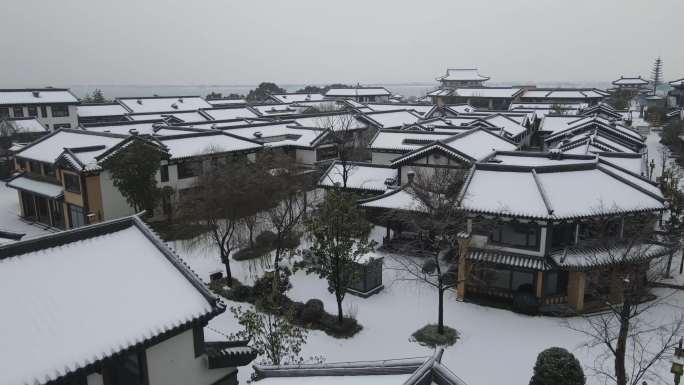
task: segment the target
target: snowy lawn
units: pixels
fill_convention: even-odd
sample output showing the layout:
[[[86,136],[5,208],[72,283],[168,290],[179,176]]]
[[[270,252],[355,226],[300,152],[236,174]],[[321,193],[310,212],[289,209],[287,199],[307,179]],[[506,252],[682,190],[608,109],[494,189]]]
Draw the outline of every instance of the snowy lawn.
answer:
[[[457,375],[471,385],[506,384],[527,384],[532,374],[532,368],[539,352],[551,346],[565,347],[576,355],[585,367],[591,365],[598,351],[590,351],[581,346],[587,339],[579,333],[567,328],[564,319],[545,317],[530,317],[503,310],[457,301],[454,293],[447,293],[445,300],[445,323],[459,331],[460,337],[456,344],[445,351],[443,362]],[[305,358],[321,355],[329,362],[369,360],[426,356],[431,354],[431,350],[409,341],[411,334],[428,323],[435,323],[437,315],[437,298],[435,290],[423,284],[401,280],[404,273],[386,268],[382,277],[386,288],[380,293],[365,299],[347,295],[343,307],[350,313],[355,314],[364,330],[349,339],[336,339],[318,331],[310,331],[307,346],[302,350]],[[320,298],[328,311],[334,312],[336,308],[335,297],[327,291],[326,281],[299,271],[292,278],[293,287],[287,294],[294,300],[305,301],[311,298]],[[216,253],[209,248],[202,250],[189,250],[181,248],[176,250],[206,280],[210,271],[223,270]],[[231,261],[233,273],[241,281],[250,283],[264,270],[257,261]],[[211,321],[209,327],[229,335],[239,327],[229,311]],[[682,310],[679,306],[661,306],[651,315],[654,319],[666,321],[672,318],[672,314]],[[677,304],[684,303],[684,293],[678,292],[667,301]],[[241,381],[246,381],[252,371],[248,368],[242,368],[239,375]],[[384,254],[386,267],[395,265],[390,254]],[[664,366],[661,371],[665,379],[670,383],[669,367]],[[588,384],[603,383],[599,379],[590,377],[587,368]],[[383,229],[377,228],[373,238],[383,235]],[[573,325],[581,325],[584,320],[572,318]],[[230,305],[250,306],[226,301]],[[658,293],[672,293],[663,289]],[[659,384],[652,379],[649,384]]]
[[[17,190],[7,187],[4,181],[0,181],[0,230],[4,230],[14,232],[27,234],[23,239],[34,236],[48,234],[50,231],[38,226],[25,222],[19,217],[20,211],[19,200]],[[1,244],[6,240],[0,240]]]

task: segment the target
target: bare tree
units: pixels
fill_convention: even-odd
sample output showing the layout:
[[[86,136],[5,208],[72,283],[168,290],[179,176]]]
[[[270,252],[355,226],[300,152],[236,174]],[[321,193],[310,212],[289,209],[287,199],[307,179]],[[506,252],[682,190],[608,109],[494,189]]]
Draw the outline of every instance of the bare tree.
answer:
[[[467,171],[463,169],[451,168],[439,168],[417,173],[406,188],[416,203],[414,211],[395,214],[393,219],[401,221],[412,228],[419,236],[403,245],[405,253],[420,253],[425,257],[420,259],[409,257],[396,257],[399,268],[407,273],[406,279],[423,283],[433,287],[437,290],[438,302],[437,317],[439,334],[444,334],[444,293],[458,285],[458,280],[454,271],[448,271],[444,260],[455,254],[465,259],[465,250],[459,250],[459,233],[466,231],[467,221],[466,215],[459,207],[459,196]]]
[[[264,214],[265,225],[269,227],[275,234],[274,246],[275,250],[271,266],[274,270],[273,291],[274,298],[278,293],[279,281],[283,272],[284,258],[293,255],[298,244],[303,219],[306,214],[309,203],[307,197],[308,184],[307,173],[302,173],[294,161],[290,158],[271,154],[264,158],[264,164],[268,165],[269,183],[269,189],[271,198],[274,203],[268,208]]]
[[[199,175],[193,187],[180,199],[178,212],[179,222],[186,226],[205,226],[207,230],[197,237],[192,239],[190,245],[195,246],[204,245],[207,241],[218,247],[221,262],[225,265],[228,282],[232,283],[232,276],[229,257],[237,247],[236,240],[239,229],[246,217],[253,215],[269,203],[263,201],[268,184],[268,178],[256,165],[246,159],[231,161],[215,159],[210,167]]]
[[[587,231],[592,234],[587,242],[596,251],[587,261],[593,266],[608,266],[602,272],[609,274],[609,278],[597,276],[596,282],[589,282],[586,286],[589,293],[604,310],[598,313],[582,316],[580,320],[568,323],[569,327],[584,334],[588,338],[584,346],[600,351],[590,368],[595,374],[619,385],[637,385],[650,376],[658,377],[657,364],[668,358],[676,343],[684,321],[684,314],[679,310],[671,320],[651,317],[655,309],[668,305],[667,300],[671,295],[662,295],[656,299],[649,291],[649,284],[661,273],[655,269],[649,269],[649,261],[652,255],[662,254],[661,248],[666,246],[650,242],[655,218],[646,216],[635,218],[610,218],[595,220]]]
[[[339,173],[342,181],[342,187],[346,188],[348,180],[352,170],[356,166],[354,162],[367,160],[369,157],[367,146],[371,135],[376,131],[369,127],[365,128],[359,127],[359,122],[354,114],[348,112],[344,113],[337,113],[324,115],[317,118],[317,126],[328,131],[328,136],[324,143],[331,143],[335,146],[339,167],[335,172]]]

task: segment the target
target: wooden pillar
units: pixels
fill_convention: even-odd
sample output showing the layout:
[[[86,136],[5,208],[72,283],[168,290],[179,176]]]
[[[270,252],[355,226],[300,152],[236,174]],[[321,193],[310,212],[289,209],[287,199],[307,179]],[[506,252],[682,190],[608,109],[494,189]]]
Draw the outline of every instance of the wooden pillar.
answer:
[[[536,275],[536,297],[538,298],[542,298],[543,294],[543,273],[542,271],[538,271]]]
[[[569,305],[573,307],[577,311],[582,311],[584,307],[584,298],[586,282],[586,276],[584,272],[569,272],[568,279],[568,285],[567,289],[568,297],[568,301]]]
[[[466,292],[466,288],[467,280],[469,265],[467,262],[465,257],[461,257],[459,260],[459,265],[457,279],[458,279],[457,290],[457,299],[464,300]]]
[[[467,261],[467,255],[471,239],[469,235],[468,237],[458,237],[459,253],[459,264],[457,278],[457,299],[464,300],[466,292],[467,279],[469,274],[470,265]]]

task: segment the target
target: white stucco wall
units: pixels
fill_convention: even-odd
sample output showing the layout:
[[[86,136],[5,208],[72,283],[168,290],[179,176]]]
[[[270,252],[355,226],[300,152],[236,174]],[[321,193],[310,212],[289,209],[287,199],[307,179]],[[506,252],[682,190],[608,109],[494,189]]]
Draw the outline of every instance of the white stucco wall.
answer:
[[[296,149],[296,162],[305,165],[314,165],[316,162],[316,151],[312,149],[311,150],[305,149]]]
[[[214,369],[208,369],[206,354],[195,359],[194,355],[193,334],[191,329],[178,335],[149,348],[146,351],[149,385],[210,385],[234,370],[234,368]]]
[[[50,131],[54,131],[54,124],[70,124],[72,129],[78,127],[77,106],[75,105],[68,105],[68,109],[69,115],[65,117],[53,117],[52,112],[51,105],[47,105],[47,117],[42,117],[41,105],[36,105],[38,110],[38,115],[35,117],[40,123],[49,128]],[[23,111],[23,117],[29,117],[28,112],[28,105],[20,106]],[[15,116],[13,107],[9,109],[10,117],[14,118]]]
[[[107,171],[100,172],[100,185],[102,196],[103,216],[103,220],[113,219],[135,214],[135,210],[127,202],[120,192],[114,185],[111,176],[111,172]]]

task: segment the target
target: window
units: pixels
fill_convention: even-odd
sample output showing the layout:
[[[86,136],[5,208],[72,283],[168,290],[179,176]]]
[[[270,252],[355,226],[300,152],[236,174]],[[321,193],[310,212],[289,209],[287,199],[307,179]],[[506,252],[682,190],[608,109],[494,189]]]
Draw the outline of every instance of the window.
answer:
[[[509,270],[504,270],[492,268],[486,268],[488,269],[483,269],[482,274],[483,281],[485,282],[486,286],[496,288],[508,290],[510,289],[510,281],[511,275]]]
[[[9,118],[9,108],[5,107],[1,107],[3,108],[0,108],[0,118]]]
[[[42,174],[42,170],[41,165],[39,162],[33,161],[29,161],[28,165],[29,165],[30,172],[36,174]]]
[[[178,174],[178,179],[184,179],[199,176],[201,173],[202,163],[198,161],[191,161],[189,162],[185,162],[177,164]]]
[[[534,292],[534,282],[535,280],[534,273],[530,272],[517,271],[513,271],[512,274],[511,290],[515,291]]]
[[[69,204],[69,212],[70,228],[76,228],[84,226],[86,224],[84,212],[83,208],[81,207]]]
[[[53,177],[57,177],[56,176],[55,168],[52,165],[48,164],[43,164],[43,174],[47,176]]]
[[[33,117],[37,117],[38,115],[38,110],[36,106],[29,106],[27,107],[28,111],[28,116]]]
[[[554,224],[551,229],[552,233],[552,248],[561,248],[575,243],[575,235],[576,225],[573,223],[565,223],[563,224]]]
[[[104,382],[104,383],[112,385],[142,385],[148,383],[146,368],[145,354],[144,351],[135,351],[123,356],[116,356],[110,360],[110,370],[107,371],[107,377]]]
[[[43,118],[47,118],[48,116],[47,111],[47,107],[43,105],[43,106],[39,107],[41,108],[41,115]]]
[[[511,223],[501,223],[492,233],[490,239],[492,242],[513,247],[532,249],[539,249],[539,237],[540,229],[539,225],[533,224]]]
[[[79,177],[77,175],[69,173],[63,173],[63,177],[65,190],[66,190],[73,193],[79,194],[81,193]]]
[[[23,108],[24,107],[13,107],[13,113],[15,118],[19,118],[24,117]]]
[[[61,124],[55,124],[54,127],[55,130],[63,128],[71,128],[71,124],[65,123]]]
[[[22,159],[15,158],[16,166],[17,170],[25,170],[26,168],[26,161]]]
[[[168,165],[162,165],[160,169],[160,174],[161,182],[168,182],[169,180]]]
[[[68,106],[66,105],[53,105],[52,107],[51,105],[52,116],[55,117],[64,117],[69,116]]]

